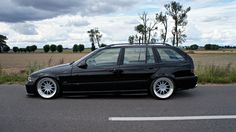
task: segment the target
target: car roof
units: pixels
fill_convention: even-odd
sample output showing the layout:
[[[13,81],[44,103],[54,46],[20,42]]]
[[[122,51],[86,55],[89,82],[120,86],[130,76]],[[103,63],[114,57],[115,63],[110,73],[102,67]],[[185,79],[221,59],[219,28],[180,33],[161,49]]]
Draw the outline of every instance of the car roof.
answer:
[[[131,44],[125,43],[122,43],[118,44],[114,44],[108,45],[104,48],[120,47],[173,47],[169,44],[165,43],[157,43],[151,44],[153,43],[147,44],[137,44],[139,43]]]

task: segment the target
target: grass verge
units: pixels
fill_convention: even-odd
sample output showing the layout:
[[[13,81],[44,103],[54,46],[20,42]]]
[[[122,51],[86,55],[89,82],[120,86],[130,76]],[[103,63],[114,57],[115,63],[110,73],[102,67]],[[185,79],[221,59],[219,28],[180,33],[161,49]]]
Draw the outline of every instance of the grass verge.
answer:
[[[226,66],[209,65],[203,66],[204,65],[199,65],[196,67],[196,71],[195,71],[198,76],[198,82],[203,84],[208,83],[217,83],[221,84],[230,83],[235,83],[236,81],[236,69],[235,67],[231,67],[231,64],[229,64]]]

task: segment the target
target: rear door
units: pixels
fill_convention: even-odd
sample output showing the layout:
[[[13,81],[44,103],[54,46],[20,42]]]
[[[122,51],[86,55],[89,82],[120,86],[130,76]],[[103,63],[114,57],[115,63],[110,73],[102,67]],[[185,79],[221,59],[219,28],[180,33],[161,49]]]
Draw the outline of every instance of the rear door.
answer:
[[[117,84],[120,90],[139,90],[144,89],[146,90],[148,86],[150,78],[151,75],[154,74],[158,67],[155,63],[156,61],[153,53],[153,49],[150,47],[125,47],[124,49],[123,47],[122,57],[119,69],[121,72],[120,71],[119,81],[120,79],[119,84]]]

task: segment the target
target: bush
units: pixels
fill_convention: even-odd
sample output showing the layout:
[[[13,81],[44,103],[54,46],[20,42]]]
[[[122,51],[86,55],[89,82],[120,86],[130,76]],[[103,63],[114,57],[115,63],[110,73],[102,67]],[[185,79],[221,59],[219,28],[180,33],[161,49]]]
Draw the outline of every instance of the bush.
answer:
[[[45,53],[49,52],[50,48],[50,46],[48,45],[44,45],[43,49]]]
[[[78,52],[78,45],[76,44],[74,44],[73,48],[73,52]]]
[[[3,51],[5,52],[9,52],[10,51],[10,47],[6,45],[6,46],[3,47]]]
[[[17,47],[13,47],[13,52],[15,52],[15,53],[19,51],[19,48]]]
[[[63,46],[62,45],[58,45],[57,47],[57,51],[60,53],[63,52]]]
[[[200,47],[196,44],[194,44],[189,47],[191,51],[192,50],[196,50]]]
[[[51,52],[55,52],[57,47],[55,44],[52,44],[50,47]]]
[[[26,54],[26,48],[20,48],[19,51],[21,52],[25,52]]]
[[[207,44],[204,46],[205,50],[218,50],[219,48],[219,46],[215,44]]]
[[[84,51],[84,45],[83,44],[79,44],[78,47],[78,51],[80,52]]]
[[[101,46],[102,47],[106,47],[107,45],[102,43]]]

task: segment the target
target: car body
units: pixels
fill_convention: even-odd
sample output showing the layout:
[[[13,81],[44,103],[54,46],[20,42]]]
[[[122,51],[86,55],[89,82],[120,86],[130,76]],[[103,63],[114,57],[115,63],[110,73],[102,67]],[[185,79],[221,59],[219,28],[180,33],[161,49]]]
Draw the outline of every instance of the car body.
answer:
[[[197,77],[194,73],[194,66],[193,61],[190,56],[177,47],[170,46],[166,44],[135,45],[123,44],[118,44],[116,45],[110,45],[103,48],[100,48],[90,53],[77,61],[70,63],[51,67],[34,72],[29,77],[26,86],[26,90],[28,94],[37,94],[44,98],[52,98],[57,97],[64,92],[91,93],[112,93],[117,92],[122,93],[147,92],[160,99],[167,99],[175,92],[173,91],[195,88],[197,84]]]

